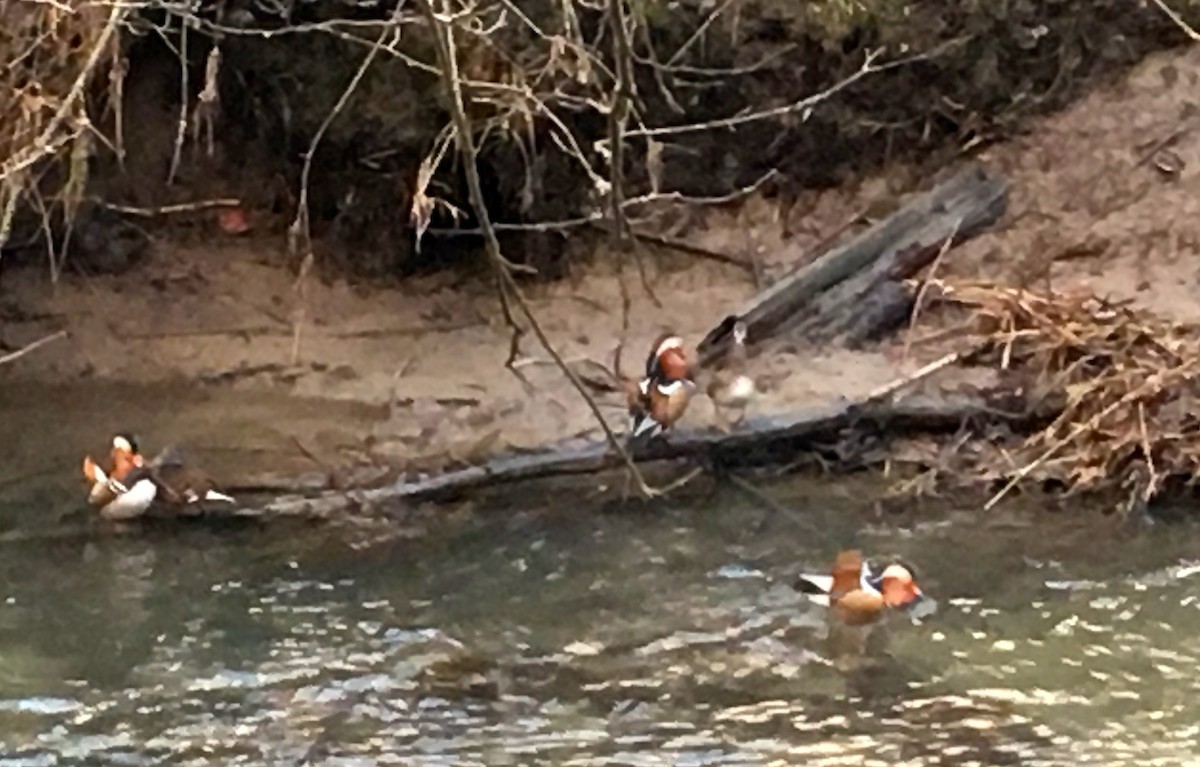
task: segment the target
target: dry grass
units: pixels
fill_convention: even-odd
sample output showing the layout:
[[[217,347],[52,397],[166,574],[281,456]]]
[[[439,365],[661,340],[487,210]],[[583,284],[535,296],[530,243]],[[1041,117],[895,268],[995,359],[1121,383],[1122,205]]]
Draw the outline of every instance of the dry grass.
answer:
[[[966,310],[964,341],[980,348],[976,358],[1005,370],[1031,408],[1048,401],[1062,410],[1049,425],[1014,445],[997,444],[995,451],[972,452],[976,477],[1006,483],[988,507],[1022,482],[1061,481],[1069,494],[1118,491],[1132,503],[1145,503],[1161,493],[1168,480],[1191,480],[1200,468],[1200,419],[1194,413],[1200,390],[1200,328],[1172,322],[1084,293],[1035,292],[985,284],[934,282],[943,310],[950,304]]]

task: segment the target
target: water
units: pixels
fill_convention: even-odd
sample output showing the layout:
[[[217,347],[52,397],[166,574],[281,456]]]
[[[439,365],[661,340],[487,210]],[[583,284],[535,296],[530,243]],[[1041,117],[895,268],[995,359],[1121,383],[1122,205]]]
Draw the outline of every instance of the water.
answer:
[[[1200,718],[1196,662],[1200,649],[1200,540],[1189,526],[1164,526],[1134,538],[1115,534],[1100,515],[924,513],[918,517],[883,517],[849,499],[861,486],[792,487],[793,515],[758,507],[741,495],[721,495],[655,511],[485,509],[431,520],[424,535],[361,548],[350,535],[319,528],[171,529],[6,543],[0,553],[0,767],[55,765],[941,765],[1193,765]],[[822,612],[801,602],[787,584],[799,567],[822,567],[843,544],[902,556],[917,564],[922,584],[941,604],[935,615],[893,627],[890,655],[858,669],[840,670],[824,660]]]

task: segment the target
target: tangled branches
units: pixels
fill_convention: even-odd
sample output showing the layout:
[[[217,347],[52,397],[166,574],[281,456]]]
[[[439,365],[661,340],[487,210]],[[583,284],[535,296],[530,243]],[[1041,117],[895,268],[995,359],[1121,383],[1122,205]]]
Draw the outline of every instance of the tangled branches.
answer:
[[[1189,480],[1200,471],[1200,418],[1195,413],[1200,392],[1200,328],[1172,322],[1086,293],[1039,293],[982,284],[936,282],[940,302],[957,305],[968,310],[968,340],[979,345],[979,357],[1020,380],[1016,385],[1031,405],[1051,401],[1060,412],[1052,422],[1008,452],[1002,445],[991,466],[976,466],[983,479],[1006,481],[1004,487],[988,503],[989,509],[1022,481],[1055,481],[1065,486],[1069,494],[1118,490],[1133,504],[1144,504],[1160,494],[1169,480]]]
[[[48,2],[22,2],[3,0],[0,4],[0,17],[5,18],[5,29],[0,38],[0,112],[5,118],[0,134],[0,247],[7,241],[18,202],[24,193],[36,188],[35,173],[39,171],[41,161],[65,152],[70,147],[71,162],[61,201],[68,212],[78,205],[86,180],[87,143],[93,137],[84,101],[87,86],[105,63],[112,63],[116,33],[129,11],[125,6],[82,3],[69,6]]]

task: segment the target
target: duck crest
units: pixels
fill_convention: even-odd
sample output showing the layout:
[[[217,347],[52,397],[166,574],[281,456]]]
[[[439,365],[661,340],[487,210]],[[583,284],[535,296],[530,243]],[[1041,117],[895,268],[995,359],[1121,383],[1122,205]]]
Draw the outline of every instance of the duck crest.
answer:
[[[646,378],[653,379],[672,379],[691,378],[691,365],[681,337],[671,332],[666,332],[656,338],[646,362]]]

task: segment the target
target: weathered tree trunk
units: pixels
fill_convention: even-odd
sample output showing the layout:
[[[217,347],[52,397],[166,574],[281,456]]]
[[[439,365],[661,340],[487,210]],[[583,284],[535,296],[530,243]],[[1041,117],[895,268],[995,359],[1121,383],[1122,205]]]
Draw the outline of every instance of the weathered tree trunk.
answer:
[[[719,323],[696,348],[702,365],[719,358],[727,343],[734,321],[740,318],[747,326],[748,346],[783,333],[803,335],[804,339],[825,342],[840,337],[852,342],[874,337],[902,319],[911,299],[900,284],[931,262],[943,248],[972,237],[1000,218],[1006,209],[1008,182],[972,165],[930,191],[920,195],[849,242],[823,254],[811,264],[759,293],[737,312]]]

